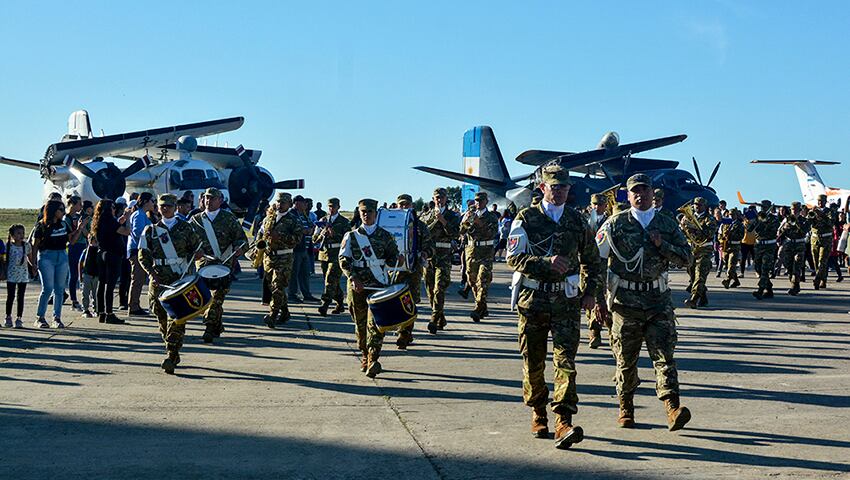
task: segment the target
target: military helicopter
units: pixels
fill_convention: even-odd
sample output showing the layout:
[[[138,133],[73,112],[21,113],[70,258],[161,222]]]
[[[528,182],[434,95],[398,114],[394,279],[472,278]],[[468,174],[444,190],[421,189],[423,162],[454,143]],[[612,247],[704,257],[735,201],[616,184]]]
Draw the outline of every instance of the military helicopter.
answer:
[[[707,183],[703,185],[697,161],[693,159],[697,178],[687,171],[677,168],[679,161],[632,157],[634,154],[678,143],[688,138],[683,134],[620,145],[619,135],[615,132],[609,132],[604,135],[595,149],[582,152],[571,152],[544,150],[528,150],[515,157],[519,163],[538,167],[530,173],[514,177],[510,177],[491,126],[476,126],[466,131],[463,138],[464,173],[454,172],[426,166],[412,167],[418,170],[474,185],[481,191],[486,191],[492,202],[506,206],[511,203],[520,209],[530,204],[533,193],[540,181],[540,171],[547,165],[558,164],[578,175],[572,175],[573,186],[567,203],[578,206],[588,205],[592,194],[606,191],[618,185],[623,185],[628,176],[640,172],[648,174],[653,180],[654,184],[665,191],[665,204],[674,209],[699,196],[706,198],[709,205],[716,206],[719,202],[716,192],[710,186],[719,169],[720,163],[716,165]]]
[[[304,186],[304,179],[276,181],[269,171],[257,165],[262,151],[249,149],[198,145],[196,138],[237,130],[244,124],[243,116],[98,137],[93,136],[88,111],[80,110],[69,115],[67,132],[59,142],[48,146],[43,158],[38,162],[13,159],[0,156],[0,163],[38,171],[45,183],[44,194],[45,199],[53,192],[76,195],[93,202],[106,198],[114,199],[124,195],[129,187],[135,192],[148,191],[154,194],[171,193],[180,196],[191,190],[197,197],[207,187],[216,187],[222,191],[232,210],[250,223],[262,199],[271,197],[275,189],[298,189]],[[130,165],[122,169],[104,157],[132,161]]]

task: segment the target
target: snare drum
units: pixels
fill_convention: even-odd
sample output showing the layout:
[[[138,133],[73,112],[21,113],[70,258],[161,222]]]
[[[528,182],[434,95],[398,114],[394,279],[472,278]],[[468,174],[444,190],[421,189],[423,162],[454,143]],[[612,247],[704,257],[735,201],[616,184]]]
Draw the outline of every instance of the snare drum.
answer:
[[[390,330],[399,330],[413,323],[417,317],[417,308],[408,284],[395,284],[371,294],[367,299],[369,309],[376,326],[381,333]]]
[[[204,313],[211,302],[212,296],[211,292],[204,280],[198,275],[190,275],[167,289],[159,295],[158,300],[170,317],[178,324],[183,324],[195,317]]]
[[[203,278],[210,290],[216,290],[229,288],[231,281],[231,269],[224,265],[216,264],[203,267],[198,270],[198,275]]]
[[[376,223],[382,228],[392,234],[396,242],[400,254],[404,256],[405,262],[393,268],[397,271],[410,271],[412,267],[416,262],[416,258],[419,253],[419,248],[417,236],[417,221],[415,213],[413,209],[390,209],[380,208],[377,213],[377,218]]]

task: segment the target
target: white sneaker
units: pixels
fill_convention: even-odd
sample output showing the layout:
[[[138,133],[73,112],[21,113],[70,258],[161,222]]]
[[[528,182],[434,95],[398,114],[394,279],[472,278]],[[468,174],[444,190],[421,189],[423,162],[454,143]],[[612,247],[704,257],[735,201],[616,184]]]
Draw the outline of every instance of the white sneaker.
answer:
[[[50,326],[47,321],[43,318],[38,318],[34,323],[34,327],[44,329],[50,328]]]
[[[53,329],[54,328],[61,329],[65,328],[65,326],[62,322],[60,318],[56,317],[54,317],[52,324]]]

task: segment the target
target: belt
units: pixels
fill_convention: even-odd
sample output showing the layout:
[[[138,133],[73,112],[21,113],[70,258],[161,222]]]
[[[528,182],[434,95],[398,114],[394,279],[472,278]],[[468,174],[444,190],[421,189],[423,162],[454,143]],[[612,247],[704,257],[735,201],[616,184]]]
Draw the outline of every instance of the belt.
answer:
[[[793,243],[805,243],[807,239],[803,238],[798,238],[800,239],[787,239],[788,242]]]
[[[566,290],[567,282],[559,282],[551,283],[541,282],[531,279],[525,276],[522,281],[523,286],[531,289],[545,292],[550,293],[554,293],[564,291]]]
[[[709,241],[702,244],[696,245],[695,244],[695,248],[701,248],[714,245],[714,243],[713,241]]]
[[[494,242],[492,241],[475,241],[474,244],[474,246],[494,246]]]
[[[768,240],[757,240],[757,243],[760,245],[767,245],[776,244],[776,240],[775,239],[772,239]]]
[[[625,288],[629,290],[640,291],[649,291],[657,289],[660,289],[664,281],[660,278],[649,282],[636,282],[624,280],[621,279],[619,285],[621,288]]]
[[[352,262],[352,266],[359,267],[366,267],[370,265],[379,265],[383,266],[386,262],[383,260],[375,260],[368,262],[364,260],[356,260]]]
[[[336,244],[328,244],[324,245],[325,250],[326,249],[329,249],[340,248],[342,244],[338,243],[334,243]]]
[[[269,252],[272,255],[281,255],[292,254],[294,250],[294,249],[289,248],[291,249],[287,249],[273,250]]]
[[[741,241],[728,241],[727,244],[732,245],[740,245],[741,243]]]
[[[833,235],[833,233],[829,232],[827,233],[819,234],[818,236],[823,238],[828,237],[832,237]]]
[[[451,242],[435,242],[435,247],[440,248],[452,248],[452,246]]]
[[[169,265],[177,265],[185,263],[185,260],[181,259],[155,259],[154,261],[154,265],[158,266]]]

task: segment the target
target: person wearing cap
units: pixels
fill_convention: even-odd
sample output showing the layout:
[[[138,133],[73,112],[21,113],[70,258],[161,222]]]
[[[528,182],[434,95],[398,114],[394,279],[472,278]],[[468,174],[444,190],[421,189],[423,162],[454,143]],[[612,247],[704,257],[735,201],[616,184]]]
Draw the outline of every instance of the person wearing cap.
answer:
[[[467,282],[472,288],[476,305],[470,316],[474,322],[478,322],[489,315],[487,304],[487,297],[489,286],[492,280],[492,269],[498,232],[499,216],[487,209],[488,197],[487,192],[477,192],[475,196],[475,205],[473,209],[468,210],[461,222],[460,233],[466,236],[467,242],[465,251],[467,270]]]
[[[241,256],[248,242],[246,234],[239,221],[234,214],[221,208],[223,201],[223,194],[218,188],[210,187],[204,192],[205,202],[205,210],[191,217],[189,223],[199,235],[203,244],[204,257],[196,262],[199,269],[207,265],[228,262],[227,266],[232,268],[233,263]],[[204,343],[211,343],[225,330],[222,323],[223,303],[230,288],[221,288],[214,291],[210,306],[204,315],[205,330],[203,337]]]
[[[743,222],[743,215],[737,208],[733,208],[730,212],[730,217],[724,219],[720,227],[718,238],[720,242],[726,271],[726,278],[721,282],[725,289],[736,288],[741,285],[737,271],[739,260],[741,256],[742,243],[745,233],[745,228]]]
[[[672,210],[664,208],[664,190],[660,188],[655,188],[653,194],[653,203],[656,213],[660,213],[668,216],[675,221],[676,215]]]
[[[333,197],[327,200],[328,212],[320,220],[312,239],[319,251],[318,256],[324,281],[324,286],[321,298],[322,304],[318,307],[318,311],[321,316],[327,316],[330,303],[335,302],[335,307],[331,313],[340,315],[344,310],[344,297],[340,283],[342,272],[339,262],[339,252],[343,236],[350,230],[350,222],[339,213],[340,203],[338,198]]]
[[[460,215],[447,207],[448,196],[446,188],[436,188],[433,193],[434,207],[420,217],[427,227],[433,244],[433,254],[429,257],[425,272],[425,285],[431,308],[431,318],[428,324],[429,333],[436,334],[437,330],[443,330],[447,324],[444,309],[446,292],[451,284],[452,256],[452,241],[458,238],[460,231]]]
[[[148,212],[154,210],[156,200],[150,192],[142,192],[136,200],[131,201],[130,204],[136,204],[129,221],[130,233],[127,246],[127,257],[130,262],[130,286],[128,302],[129,314],[133,316],[147,316],[149,312],[141,307],[141,295],[143,286],[147,281],[145,271],[139,262],[138,254],[140,238],[145,228],[152,223],[148,216]],[[128,205],[128,209],[132,210],[132,205]]]
[[[690,308],[694,308],[708,306],[706,281],[711,269],[714,246],[714,238],[717,231],[717,223],[713,216],[708,212],[706,199],[702,197],[694,197],[693,202],[693,220],[684,214],[680,221],[680,227],[688,240],[692,250],[692,256],[687,269],[689,276],[689,283],[686,289],[690,294],[689,298],[683,303]]]
[[[779,218],[771,212],[772,204],[771,200],[764,200],[760,203],[761,211],[747,224],[746,229],[755,234],[756,243],[754,247],[754,268],[759,278],[757,291],[751,293],[759,300],[773,298],[773,286],[770,278],[777,258],[777,234],[780,222]]]
[[[794,296],[801,291],[800,285],[805,265],[806,239],[810,227],[806,218],[801,212],[802,206],[801,202],[796,201],[791,203],[791,210],[781,222],[777,234],[778,240],[782,242],[782,263],[785,267],[791,286],[787,294]]]
[[[415,254],[412,265],[407,265],[407,270],[401,269],[395,281],[407,283],[410,288],[414,304],[419,305],[421,298],[421,286],[424,268],[429,258],[433,256],[434,248],[428,227],[421,219],[417,218],[415,229],[417,236],[414,242],[418,249]],[[412,323],[399,331],[399,335],[396,342],[398,349],[405,350],[409,344],[413,343],[413,333],[414,324]],[[400,194],[396,202],[400,209],[414,209],[412,196],[408,194]]]
[[[508,239],[507,265],[515,271],[511,307],[517,307],[520,352],[523,358],[523,400],[532,410],[531,434],[538,438],[547,438],[549,432],[546,406],[550,398],[544,377],[548,338],[552,335],[555,388],[551,409],[556,415],[555,448],[567,448],[583,439],[583,428],[573,425],[572,418],[577,412],[576,373],[575,358],[580,340],[581,310],[594,309],[596,296],[601,290],[601,263],[594,237],[595,233],[579,212],[566,206],[570,181],[568,170],[560,166],[548,166],[543,169],[540,187],[544,195],[540,203],[521,210],[513,222]]]
[[[300,302],[298,295],[300,290],[304,302],[320,302],[310,292],[310,278],[314,261],[311,253],[312,237],[314,226],[310,220],[307,199],[300,195],[296,195],[293,199],[294,206],[293,211],[303,228],[303,239],[294,247],[292,273],[288,288],[288,298],[290,303]]]
[[[674,354],[677,338],[675,317],[668,280],[668,271],[671,264],[680,267],[690,263],[691,250],[684,235],[675,221],[668,216],[657,214],[653,204],[653,191],[650,176],[640,173],[630,176],[626,183],[630,208],[614,215],[597,235],[596,240],[602,257],[607,259],[607,302],[612,314],[611,343],[616,362],[615,381],[620,405],[618,423],[621,428],[633,428],[635,424],[634,407],[634,394],[640,382],[638,375],[638,361],[644,341],[655,370],[657,397],[665,403],[669,431],[680,430],[691,418],[691,411],[681,405],[677,370]]]
[[[813,285],[816,290],[827,287],[828,261],[832,249],[833,237],[833,230],[836,223],[835,211],[827,207],[827,195],[821,193],[817,199],[817,207],[812,209],[809,213],[808,217],[811,229],[811,247],[812,255],[815,267],[815,276],[813,281]]]
[[[608,200],[604,194],[599,193],[591,195],[591,204],[585,213],[584,216],[594,234],[598,231],[609,217],[608,212]],[[596,309],[587,310],[587,322],[589,333],[588,344],[589,348],[594,349],[598,348],[601,344],[601,333],[603,325],[607,323],[606,319],[597,318],[597,313]],[[604,293],[601,287],[595,301],[600,302],[604,302]]]
[[[177,197],[172,194],[161,194],[157,201],[162,217],[157,223],[146,226],[139,238],[137,256],[137,262],[150,277],[148,293],[154,314],[157,318],[160,332],[166,348],[166,357],[161,364],[161,368],[168,374],[173,374],[176,366],[180,361],[179,351],[182,345],[185,332],[185,322],[178,322],[170,318],[159,300],[159,295],[171,285],[179,280],[189,267],[192,259],[198,260],[202,255],[200,250],[201,238],[192,226],[176,217]]]
[[[347,291],[349,311],[355,326],[355,338],[361,354],[361,370],[372,379],[383,370],[379,361],[384,335],[377,328],[369,312],[367,298],[373,289],[386,287],[389,282],[387,272],[387,267],[395,267],[398,261],[399,251],[393,235],[386,230],[377,225],[377,201],[372,199],[361,199],[358,204],[358,213],[362,222],[360,226],[346,233],[342,240],[339,255],[340,266],[348,280]]]
[[[291,194],[284,192],[278,192],[272,207],[268,209],[262,225],[262,239],[267,243],[264,252],[263,265],[265,280],[271,292],[271,298],[269,304],[269,313],[264,317],[264,321],[268,327],[274,329],[277,324],[286,323],[290,318],[286,289],[292,273],[294,247],[303,239],[303,230],[296,212],[291,208],[293,204]]]

